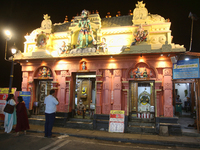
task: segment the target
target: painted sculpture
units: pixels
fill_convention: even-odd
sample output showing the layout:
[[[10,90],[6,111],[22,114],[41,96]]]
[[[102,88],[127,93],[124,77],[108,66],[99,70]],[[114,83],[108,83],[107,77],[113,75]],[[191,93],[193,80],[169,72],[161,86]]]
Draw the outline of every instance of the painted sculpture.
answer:
[[[132,45],[136,45],[136,43],[140,43],[144,41],[147,41],[147,37],[148,33],[147,31],[143,31],[145,30],[141,27],[143,26],[141,24],[137,30],[137,33],[135,34],[134,35],[135,38],[133,43],[132,44]]]
[[[97,46],[97,52],[99,52],[99,48],[102,48],[103,52],[107,52],[108,50],[106,40],[106,38],[102,38],[102,42]]]
[[[86,65],[84,61],[82,64],[82,70],[86,70]]]
[[[145,67],[144,69],[143,76],[144,78],[148,77],[147,71]]]
[[[137,69],[135,72],[135,78],[141,78],[141,74],[140,69],[138,66]]]
[[[81,27],[81,29],[78,36],[78,43],[77,41],[78,48],[81,48],[88,47],[88,45],[94,41],[95,41],[93,36],[93,32],[90,24],[90,20],[88,19],[89,13],[87,10],[83,10],[81,14],[81,20],[79,20],[78,25],[80,29]],[[85,45],[83,45],[83,39],[85,35]],[[93,37],[92,38],[92,41],[89,41],[89,36]]]
[[[60,50],[59,53],[61,54],[69,52],[68,51],[68,47],[66,45],[65,41],[62,41],[62,46],[58,49]]]

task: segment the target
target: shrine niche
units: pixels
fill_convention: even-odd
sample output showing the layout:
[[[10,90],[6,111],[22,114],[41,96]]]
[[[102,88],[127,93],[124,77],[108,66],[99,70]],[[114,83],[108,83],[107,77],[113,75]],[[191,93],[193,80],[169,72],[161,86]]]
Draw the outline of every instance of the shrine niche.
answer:
[[[141,79],[148,80],[150,78],[156,78],[156,76],[155,71],[151,68],[150,68],[147,66],[139,66],[136,68],[130,69],[129,74],[128,72],[129,77],[127,78]]]
[[[41,33],[36,35],[36,40],[35,38],[36,46],[39,48],[45,48],[46,44],[47,46],[47,41],[49,38],[48,34],[49,35],[50,34],[45,33],[42,31]]]
[[[39,68],[36,72],[36,76],[34,77],[41,78],[46,78],[47,79],[53,77],[52,72],[50,68],[45,66],[43,66]]]
[[[87,62],[86,61],[82,61],[81,63],[80,61],[80,65],[79,70],[82,71],[87,71],[88,70],[87,66]]]

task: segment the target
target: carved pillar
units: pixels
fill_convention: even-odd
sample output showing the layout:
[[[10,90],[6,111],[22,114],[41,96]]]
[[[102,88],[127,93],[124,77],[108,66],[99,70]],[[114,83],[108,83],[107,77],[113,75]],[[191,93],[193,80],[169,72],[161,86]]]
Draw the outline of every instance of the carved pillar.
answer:
[[[128,117],[130,110],[129,95],[129,82],[127,81],[122,81],[123,90],[122,91],[124,97],[122,99],[123,103],[124,101],[125,111],[125,115],[127,115]]]
[[[110,113],[111,105],[111,94],[113,95],[113,93],[111,93],[112,81],[112,78],[110,70],[105,70],[104,75],[103,90],[103,100],[102,105],[103,103],[102,109],[102,113],[104,114],[108,114]]]
[[[113,110],[121,110],[121,102],[122,98],[121,97],[121,85],[122,87],[121,82],[121,70],[114,70],[113,83],[113,101],[114,99],[113,104]]]
[[[95,104],[96,104],[95,110],[95,114],[101,114],[102,112],[102,84],[103,86],[102,77],[102,72],[101,72],[98,70],[97,69],[96,76],[96,80],[95,85],[96,91],[95,89],[96,93],[96,100]]]
[[[59,96],[60,94],[59,103],[59,111],[64,112],[67,110],[65,105],[66,97],[65,99],[66,95],[66,84],[65,80],[67,71],[63,70],[61,72],[60,81],[59,79],[60,83],[60,87]]]
[[[69,112],[70,110],[70,101],[71,93],[70,95],[71,91],[71,75],[68,74],[66,77],[67,82],[66,80],[65,83],[66,81],[66,88],[65,93],[66,91],[65,105],[65,112]]]
[[[172,79],[171,81],[172,77],[172,70],[170,69],[164,69],[163,72],[163,88],[164,104],[164,117],[173,117],[173,112],[172,97]]]
[[[24,71],[22,75],[23,79],[22,80],[22,91],[27,91],[28,89],[27,90],[28,86],[28,72],[26,72]]]

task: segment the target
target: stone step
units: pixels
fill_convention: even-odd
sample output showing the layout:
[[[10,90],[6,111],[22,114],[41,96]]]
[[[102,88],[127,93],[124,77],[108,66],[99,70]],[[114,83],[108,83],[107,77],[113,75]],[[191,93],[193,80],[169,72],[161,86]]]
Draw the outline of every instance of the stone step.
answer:
[[[137,126],[131,126],[127,127],[127,132],[131,133],[135,133],[142,134],[140,133],[145,134],[158,134],[156,132],[156,128],[152,126],[152,127]]]
[[[133,121],[127,123],[129,124],[127,125],[132,126],[149,126],[147,127],[151,126],[149,127],[155,126],[155,123],[153,122],[131,122]]]
[[[73,128],[84,129],[93,130],[93,122],[85,121],[80,121],[82,120],[77,121],[73,121],[69,120],[71,121],[67,121],[64,126],[64,127]]]

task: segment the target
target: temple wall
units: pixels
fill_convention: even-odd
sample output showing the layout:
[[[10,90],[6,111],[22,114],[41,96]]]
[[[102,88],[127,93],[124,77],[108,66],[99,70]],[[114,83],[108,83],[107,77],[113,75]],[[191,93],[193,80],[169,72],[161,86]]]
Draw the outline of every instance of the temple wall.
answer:
[[[53,60],[42,60],[44,61],[36,60],[31,63],[21,63],[22,67],[22,91],[27,91],[28,90],[32,92],[32,104],[36,98],[36,94],[35,90],[37,86],[35,80],[43,80],[36,77],[37,73],[37,70],[41,67],[45,66],[50,68],[52,72],[52,77],[50,77],[54,89],[56,89],[58,99],[60,103],[57,108],[57,111],[62,112],[71,112],[74,107],[73,103],[74,91],[74,86],[75,86],[73,73],[80,72],[80,62],[85,61],[87,65],[87,72],[96,72],[96,80],[95,84],[96,90],[96,114],[109,114],[110,110],[125,110],[127,116],[130,111],[130,102],[129,93],[130,95],[129,86],[129,81],[134,79],[130,77],[129,72],[132,68],[133,71],[138,66],[142,67],[143,66],[148,68],[154,71],[155,76],[148,80],[155,80],[155,98],[156,116],[160,117],[158,116],[173,117],[172,96],[172,80],[172,71],[170,58],[165,56],[161,57],[158,55],[150,55],[148,56],[123,56],[119,57],[115,56],[112,58],[108,57],[104,57],[78,58],[71,59]]]

